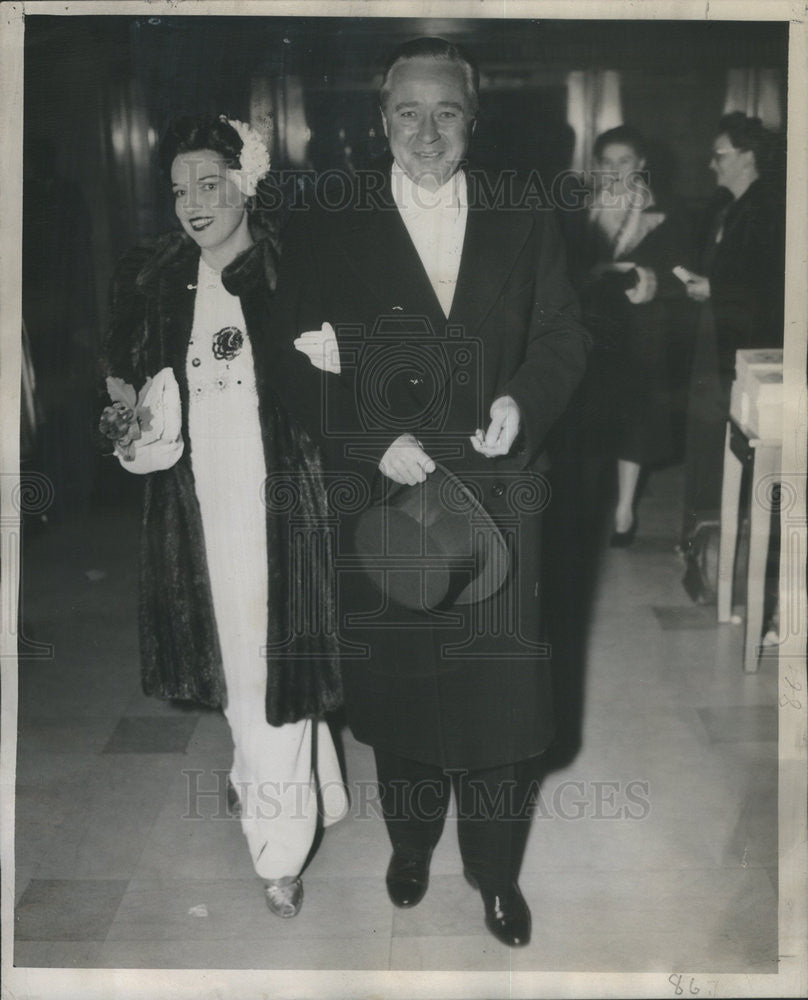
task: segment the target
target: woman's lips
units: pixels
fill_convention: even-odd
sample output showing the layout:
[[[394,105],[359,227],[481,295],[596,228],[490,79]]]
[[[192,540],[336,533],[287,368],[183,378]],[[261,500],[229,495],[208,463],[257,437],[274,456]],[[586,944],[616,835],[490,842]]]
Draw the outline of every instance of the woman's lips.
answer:
[[[191,227],[195,232],[199,232],[207,228],[213,221],[213,217],[199,217],[190,219],[189,223]]]

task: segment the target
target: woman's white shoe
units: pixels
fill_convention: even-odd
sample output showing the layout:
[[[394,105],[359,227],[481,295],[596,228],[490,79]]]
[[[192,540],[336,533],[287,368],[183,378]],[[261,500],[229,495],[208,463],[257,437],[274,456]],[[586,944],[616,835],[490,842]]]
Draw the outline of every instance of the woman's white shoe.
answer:
[[[265,893],[267,905],[271,912],[282,918],[291,918],[297,915],[301,907],[303,899],[303,886],[300,877],[289,876],[280,879],[272,880],[265,880]]]

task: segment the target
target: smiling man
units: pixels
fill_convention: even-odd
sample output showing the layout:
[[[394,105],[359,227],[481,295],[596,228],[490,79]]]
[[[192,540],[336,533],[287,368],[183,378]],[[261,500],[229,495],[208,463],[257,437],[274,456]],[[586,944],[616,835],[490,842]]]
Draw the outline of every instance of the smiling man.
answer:
[[[397,167],[415,183],[431,191],[441,187],[455,175],[466,153],[477,110],[476,86],[473,77],[465,63],[422,56],[396,61],[390,69],[381,90],[380,97],[384,128]]]
[[[553,737],[549,652],[543,641],[540,607],[540,512],[545,503],[543,441],[583,373],[588,342],[565,270],[563,247],[550,212],[493,206],[482,195],[503,188],[476,184],[465,159],[478,111],[478,72],[453,44],[433,37],[406,42],[390,58],[383,76],[379,104],[392,156],[354,188],[375,195],[338,210],[322,206],[295,214],[287,231],[277,298],[277,324],[290,343],[289,404],[325,444],[334,481],[334,513],[341,517],[337,541],[338,615],[347,718],[356,738],[374,748],[382,807],[393,849],[385,882],[396,907],[416,906],[427,890],[431,855],[442,831],[453,786],[457,800],[459,841],[466,878],[482,894],[486,926],[505,945],[527,944],[532,919],[517,880],[527,830],[534,765]],[[475,599],[430,604],[428,567],[421,581],[421,603],[399,601],[391,574],[412,574],[412,536],[382,540],[405,560],[398,568],[359,569],[358,525],[364,513],[426,496],[430,482],[449,487],[436,492],[451,517],[454,478],[482,504],[468,521],[474,531],[491,518],[509,563],[498,587],[477,587]]]

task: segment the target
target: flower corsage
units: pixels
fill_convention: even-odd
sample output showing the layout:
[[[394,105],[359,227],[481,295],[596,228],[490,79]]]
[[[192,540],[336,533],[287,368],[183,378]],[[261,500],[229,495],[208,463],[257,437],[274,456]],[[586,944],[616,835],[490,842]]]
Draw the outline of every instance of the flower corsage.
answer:
[[[118,378],[108,376],[106,383],[111,402],[102,412],[99,424],[99,432],[114,443],[114,453],[127,471],[142,474],[169,468],[182,456],[184,448],[181,432],[181,411],[179,389],[172,368],[164,368],[152,378],[147,379],[140,391],[136,392],[132,386]]]

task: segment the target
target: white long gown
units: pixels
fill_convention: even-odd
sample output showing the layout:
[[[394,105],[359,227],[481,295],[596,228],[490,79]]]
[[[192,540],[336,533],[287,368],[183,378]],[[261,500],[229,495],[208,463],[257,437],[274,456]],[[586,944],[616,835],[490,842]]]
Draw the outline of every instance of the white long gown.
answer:
[[[193,325],[187,360],[191,460],[201,513],[208,567],[227,690],[226,717],[232,731],[234,751],[231,779],[241,801],[241,821],[257,874],[268,880],[299,874],[316,831],[319,782],[325,825],[338,821],[347,811],[347,797],[327,723],[305,720],[277,727],[268,725],[265,717],[267,618],[268,597],[265,512],[261,488],[266,477],[252,351],[239,299],[226,291],[218,274],[200,259]],[[236,356],[217,359],[213,350],[216,333],[231,326],[242,333],[242,345]]]

